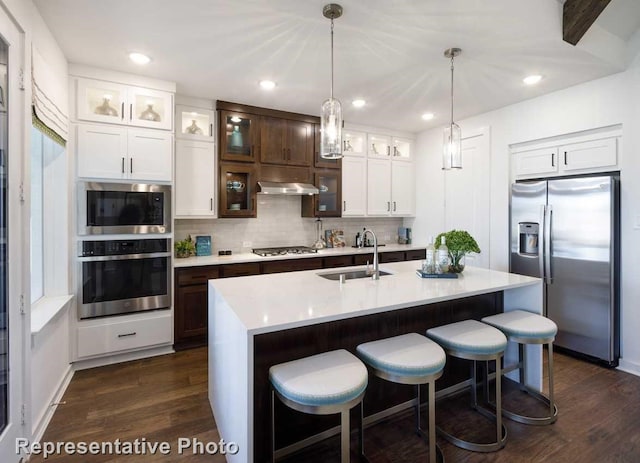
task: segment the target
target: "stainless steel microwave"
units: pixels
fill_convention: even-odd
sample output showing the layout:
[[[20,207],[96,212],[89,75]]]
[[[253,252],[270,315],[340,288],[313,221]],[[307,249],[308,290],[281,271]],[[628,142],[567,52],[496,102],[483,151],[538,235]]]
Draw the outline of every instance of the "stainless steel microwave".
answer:
[[[80,182],[78,186],[78,235],[126,234],[169,233],[171,229],[171,186],[164,185],[112,183]]]

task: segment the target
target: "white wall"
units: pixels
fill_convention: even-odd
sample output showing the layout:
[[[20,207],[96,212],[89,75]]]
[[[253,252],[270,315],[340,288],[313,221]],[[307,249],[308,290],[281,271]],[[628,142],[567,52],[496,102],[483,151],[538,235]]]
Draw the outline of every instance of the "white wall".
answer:
[[[544,138],[618,124],[623,126],[621,165],[621,222],[622,270],[621,280],[622,292],[621,315],[621,368],[640,374],[640,340],[636,332],[640,322],[640,311],[636,309],[636,301],[640,300],[640,288],[637,284],[637,264],[640,260],[640,229],[634,227],[640,220],[640,184],[638,180],[640,173],[640,55],[627,71],[572,87],[458,122],[463,133],[487,126],[491,129],[491,243],[490,265],[492,269],[508,270],[508,213],[510,178],[509,145]],[[421,133],[417,138],[416,175],[429,180],[417,183],[418,215],[413,222],[414,236],[424,236],[441,231],[444,223],[443,202],[443,174],[440,158],[442,142],[442,129],[435,129]],[[423,198],[429,198],[428,202],[420,202]]]

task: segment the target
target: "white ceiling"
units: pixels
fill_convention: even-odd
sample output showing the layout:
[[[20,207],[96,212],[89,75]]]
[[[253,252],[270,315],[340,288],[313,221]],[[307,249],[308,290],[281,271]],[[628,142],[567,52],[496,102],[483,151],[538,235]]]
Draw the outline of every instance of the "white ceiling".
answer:
[[[414,132],[445,124],[449,116],[449,62],[442,56],[446,47],[462,47],[464,53],[456,59],[455,118],[460,119],[623,70],[624,66],[562,42],[562,3],[556,0],[339,0],[345,12],[335,23],[335,96],[341,100],[347,122]],[[238,102],[319,116],[321,102],[329,96],[330,22],[321,15],[326,0],[34,0],[69,61],[177,82],[179,94]],[[629,13],[613,14],[606,24],[626,42],[639,22],[626,21],[624,29],[616,32],[615,24]],[[144,68],[130,63],[126,54],[132,50],[149,54],[154,60]],[[523,86],[522,77],[538,72],[546,77],[536,88]],[[269,78],[279,83],[272,93],[259,89],[258,80]],[[619,2],[633,9],[640,0],[613,0],[605,12]],[[350,103],[353,98],[366,98],[367,107],[355,110]],[[437,117],[428,123],[419,118],[423,112],[434,112]]]

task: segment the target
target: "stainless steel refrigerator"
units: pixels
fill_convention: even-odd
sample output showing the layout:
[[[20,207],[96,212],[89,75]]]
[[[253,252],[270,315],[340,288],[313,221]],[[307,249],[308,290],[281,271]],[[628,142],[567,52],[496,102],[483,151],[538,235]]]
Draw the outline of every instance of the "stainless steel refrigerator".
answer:
[[[619,357],[619,177],[615,175],[589,176],[518,182],[512,185],[510,209],[510,272],[538,277],[544,280],[545,314],[558,325],[558,333],[554,345],[610,366],[617,366]]]

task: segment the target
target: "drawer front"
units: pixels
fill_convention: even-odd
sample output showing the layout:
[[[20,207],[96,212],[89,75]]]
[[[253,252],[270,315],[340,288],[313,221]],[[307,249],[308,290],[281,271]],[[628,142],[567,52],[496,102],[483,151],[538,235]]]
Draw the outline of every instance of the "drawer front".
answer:
[[[167,313],[159,316],[129,321],[106,322],[104,325],[84,326],[78,327],[77,346],[78,357],[83,358],[154,346],[172,342],[172,321],[171,312],[167,310]]]
[[[426,257],[426,249],[422,249],[418,250],[414,250],[406,251],[406,259],[407,261],[414,260],[418,260],[425,259]]]
[[[404,261],[405,259],[405,252],[403,251],[400,251],[396,252],[390,252],[380,253],[379,258],[381,263],[400,262]]]
[[[213,266],[205,266],[201,267],[197,267],[182,269],[176,269],[176,281],[179,286],[184,286],[202,284],[206,284],[209,279],[214,279],[219,277],[219,267]]]
[[[368,263],[372,264],[373,262],[373,253],[369,253],[371,254],[358,254],[354,256],[354,265],[366,265],[368,261]]]
[[[262,263],[262,273],[266,274],[307,270],[322,269],[322,258],[302,258],[300,259],[295,259],[266,262]]]
[[[346,255],[344,256],[339,256],[325,257],[323,260],[323,264],[324,268],[330,268],[345,267],[354,265],[354,256],[350,255]]]
[[[222,278],[255,275],[260,274],[260,263],[242,263],[240,264],[232,264],[224,265],[220,267],[220,273],[219,277]]]

